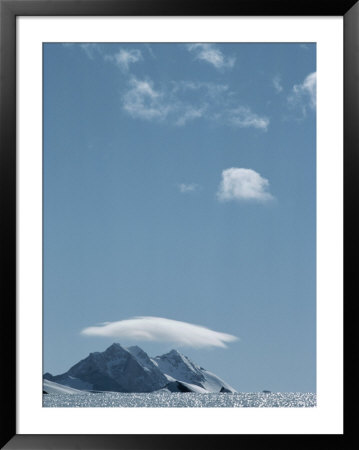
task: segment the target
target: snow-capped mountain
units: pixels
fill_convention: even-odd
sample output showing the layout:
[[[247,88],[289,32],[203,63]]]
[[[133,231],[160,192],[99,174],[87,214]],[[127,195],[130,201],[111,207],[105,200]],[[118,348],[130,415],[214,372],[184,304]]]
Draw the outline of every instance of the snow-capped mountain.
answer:
[[[237,392],[217,376],[197,365],[176,350],[172,350],[168,353],[151,359],[140,347],[136,346],[125,348],[115,342],[103,352],[90,353],[88,357],[71,367],[66,373],[55,376],[48,373],[44,374],[44,379],[61,386],[83,391],[146,392],[152,392],[162,390],[166,390],[170,392],[198,392],[202,393],[215,392]]]
[[[172,350],[164,355],[155,357],[153,361],[165,375],[169,381],[179,381],[181,382],[196,392],[202,392],[202,389],[206,392],[237,392],[219,377],[192,362],[189,358],[185,356],[176,350]],[[201,389],[197,389],[198,386]]]
[[[143,351],[144,355],[135,356],[127,349],[116,343],[114,343],[103,352],[90,353],[88,357],[71,367],[66,373],[53,377],[46,374],[43,376],[51,381],[78,389],[102,391],[131,392],[150,392],[163,388],[167,382],[166,377],[153,365],[147,355]],[[141,356],[144,361],[148,358],[148,364],[139,362]]]

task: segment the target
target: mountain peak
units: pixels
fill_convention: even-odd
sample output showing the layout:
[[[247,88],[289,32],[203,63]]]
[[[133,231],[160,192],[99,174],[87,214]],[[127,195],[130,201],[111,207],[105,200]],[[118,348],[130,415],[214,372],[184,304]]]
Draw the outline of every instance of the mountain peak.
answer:
[[[135,345],[133,346],[131,346],[126,349],[129,351],[131,352],[129,353],[145,353],[139,346]]]
[[[167,353],[172,354],[184,356],[178,351],[179,350],[173,349],[169,352]]]
[[[109,346],[106,350],[113,349],[123,349],[123,347],[118,343],[115,342]]]
[[[126,350],[138,360],[140,364],[144,364],[147,366],[149,362],[151,366],[152,364],[152,363],[149,357],[145,351],[140,348],[141,347],[134,345],[136,346],[127,347]]]
[[[160,358],[177,357],[184,358],[188,358],[181,353],[175,349],[172,349],[172,350],[160,356],[157,356]]]
[[[171,351],[163,355],[155,357],[154,359],[162,372],[169,376],[173,379],[180,381],[198,385],[198,386],[203,387],[202,383],[205,379],[203,374],[201,368],[195,364],[187,357],[176,350],[172,349]]]
[[[104,352],[107,355],[113,354],[114,355],[118,354],[122,354],[125,352],[127,352],[127,350],[118,343],[114,343],[108,347]]]

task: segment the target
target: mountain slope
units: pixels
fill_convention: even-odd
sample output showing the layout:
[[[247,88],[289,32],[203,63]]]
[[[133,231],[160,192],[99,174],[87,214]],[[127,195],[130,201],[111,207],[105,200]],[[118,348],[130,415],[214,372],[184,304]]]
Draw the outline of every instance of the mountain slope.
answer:
[[[237,392],[218,377],[195,364],[188,358],[175,350],[163,355],[151,358],[138,346],[126,348],[115,342],[103,352],[90,353],[88,357],[82,360],[73,366],[65,373],[55,376],[48,373],[44,374],[44,379],[57,384],[82,391],[109,391],[129,393],[134,392],[152,392],[164,389],[170,392],[196,392],[200,393],[217,392]]]
[[[235,390],[220,378],[214,374],[193,363],[190,359],[176,350],[172,350],[168,353],[154,358],[153,361],[161,371],[165,374],[169,381],[177,380],[183,382],[187,385],[194,385],[204,389],[207,392],[218,392],[222,391],[237,392]],[[197,390],[195,391],[199,392],[201,391]]]
[[[161,388],[165,385],[167,380],[161,372],[154,366],[154,370],[150,370],[139,363],[137,358],[119,344],[114,343],[103,352],[90,353],[88,357],[71,367],[66,373],[48,378],[52,381],[79,389],[124,392],[151,392]]]

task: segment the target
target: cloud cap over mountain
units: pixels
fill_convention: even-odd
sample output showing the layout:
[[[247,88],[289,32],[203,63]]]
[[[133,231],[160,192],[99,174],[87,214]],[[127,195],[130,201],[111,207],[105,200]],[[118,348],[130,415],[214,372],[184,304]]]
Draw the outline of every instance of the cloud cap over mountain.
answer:
[[[81,331],[82,335],[121,338],[127,338],[139,341],[147,341],[172,342],[182,346],[187,346],[196,348],[213,347],[220,347],[225,348],[227,343],[236,341],[238,338],[229,334],[215,331],[205,327],[185,322],[165,318],[155,317],[137,317],[129,319],[113,322],[106,322],[98,326],[94,326],[86,328]]]

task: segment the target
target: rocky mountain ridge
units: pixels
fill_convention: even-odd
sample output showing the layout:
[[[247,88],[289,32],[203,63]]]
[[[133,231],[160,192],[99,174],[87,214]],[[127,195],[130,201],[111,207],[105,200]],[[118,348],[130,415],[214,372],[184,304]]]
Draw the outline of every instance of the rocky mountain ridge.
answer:
[[[155,392],[163,390],[170,392],[195,392],[199,393],[222,392],[236,392],[231,386],[212,373],[194,363],[187,357],[176,350],[172,350],[165,354],[151,359],[138,345],[126,348],[115,342],[103,352],[90,353],[87,357],[70,368],[67,372],[55,376],[49,373],[44,373],[43,379],[81,391],[109,391],[129,393],[139,392],[137,393]]]

